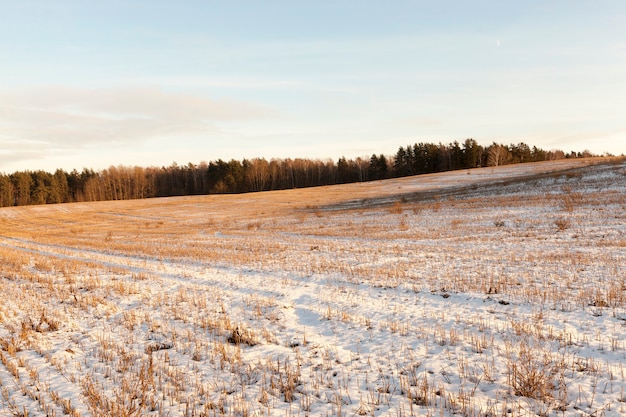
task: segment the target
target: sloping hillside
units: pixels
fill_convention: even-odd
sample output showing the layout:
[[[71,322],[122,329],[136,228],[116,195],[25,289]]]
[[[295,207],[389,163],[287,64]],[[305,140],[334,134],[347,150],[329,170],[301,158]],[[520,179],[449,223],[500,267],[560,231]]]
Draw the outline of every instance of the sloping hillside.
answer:
[[[0,411],[10,415],[173,415],[346,415],[596,415],[617,416],[626,413],[626,381],[623,370],[626,349],[626,166],[622,160],[592,159],[477,169],[367,183],[263,193],[39,206],[0,209]]]

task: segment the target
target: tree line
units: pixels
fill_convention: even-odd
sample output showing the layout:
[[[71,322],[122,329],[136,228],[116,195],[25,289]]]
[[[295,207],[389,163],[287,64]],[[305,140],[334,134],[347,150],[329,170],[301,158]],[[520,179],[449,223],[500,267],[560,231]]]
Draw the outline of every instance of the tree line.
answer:
[[[592,156],[588,151],[581,153],[557,151],[545,151],[536,147],[530,147],[524,143],[505,145],[494,143],[484,148],[471,138],[461,144],[456,141],[450,144],[418,143],[399,148],[394,156],[374,155],[368,158],[347,159],[341,156],[338,161],[314,159],[270,159],[260,158],[225,161],[221,160],[183,165],[174,164],[164,167],[112,166],[99,172],[89,169],[66,171],[58,168],[54,173],[42,171],[21,171],[10,174],[0,174],[0,207],[75,202],[136,199],[172,196],[251,192],[338,184],[367,181],[469,168]]]

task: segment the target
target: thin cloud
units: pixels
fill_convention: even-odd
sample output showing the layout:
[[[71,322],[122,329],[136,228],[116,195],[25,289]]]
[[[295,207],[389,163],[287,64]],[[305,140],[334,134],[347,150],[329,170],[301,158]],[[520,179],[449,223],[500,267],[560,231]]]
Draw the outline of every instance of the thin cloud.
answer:
[[[195,134],[204,132],[208,134],[215,131],[217,123],[267,118],[273,116],[274,112],[268,108],[247,103],[224,99],[216,100],[197,95],[165,91],[153,88],[86,89],[63,87],[42,87],[22,91],[0,92],[0,122],[5,138],[20,146],[29,141],[37,141],[44,147],[52,149],[96,146],[115,143],[139,142],[174,134]]]
[[[588,131],[556,137],[549,142],[556,148],[567,151],[571,148],[579,150],[584,149],[588,149],[595,153],[611,152],[616,143],[622,143],[626,137],[626,126],[610,130],[602,130]]]
[[[19,143],[3,135],[4,136],[0,136],[0,173],[8,173],[4,168],[12,164],[18,163],[31,160],[40,160],[46,157],[46,153],[42,148],[40,143],[32,141],[26,141]]]
[[[303,81],[292,79],[279,79],[258,77],[240,76],[193,76],[182,75],[178,76],[146,77],[139,79],[130,78],[123,81],[130,85],[140,82],[159,85],[178,87],[209,88],[221,88],[251,90],[288,90],[310,88]]]

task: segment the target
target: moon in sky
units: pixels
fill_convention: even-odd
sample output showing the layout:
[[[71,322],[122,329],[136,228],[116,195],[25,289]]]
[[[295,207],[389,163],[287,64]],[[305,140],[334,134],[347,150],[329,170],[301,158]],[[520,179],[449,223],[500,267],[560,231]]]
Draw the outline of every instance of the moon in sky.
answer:
[[[496,40],[496,46],[499,47],[500,47],[501,44],[500,40]]]

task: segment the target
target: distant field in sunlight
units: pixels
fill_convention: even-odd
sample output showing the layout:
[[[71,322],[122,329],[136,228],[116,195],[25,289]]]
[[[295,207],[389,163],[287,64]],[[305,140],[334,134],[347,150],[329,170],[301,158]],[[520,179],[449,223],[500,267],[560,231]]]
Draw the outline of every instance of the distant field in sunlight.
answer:
[[[422,416],[625,415],[626,399],[626,165],[623,159],[597,158],[482,168],[372,182],[270,192],[2,208],[0,221],[0,415],[39,416]]]

